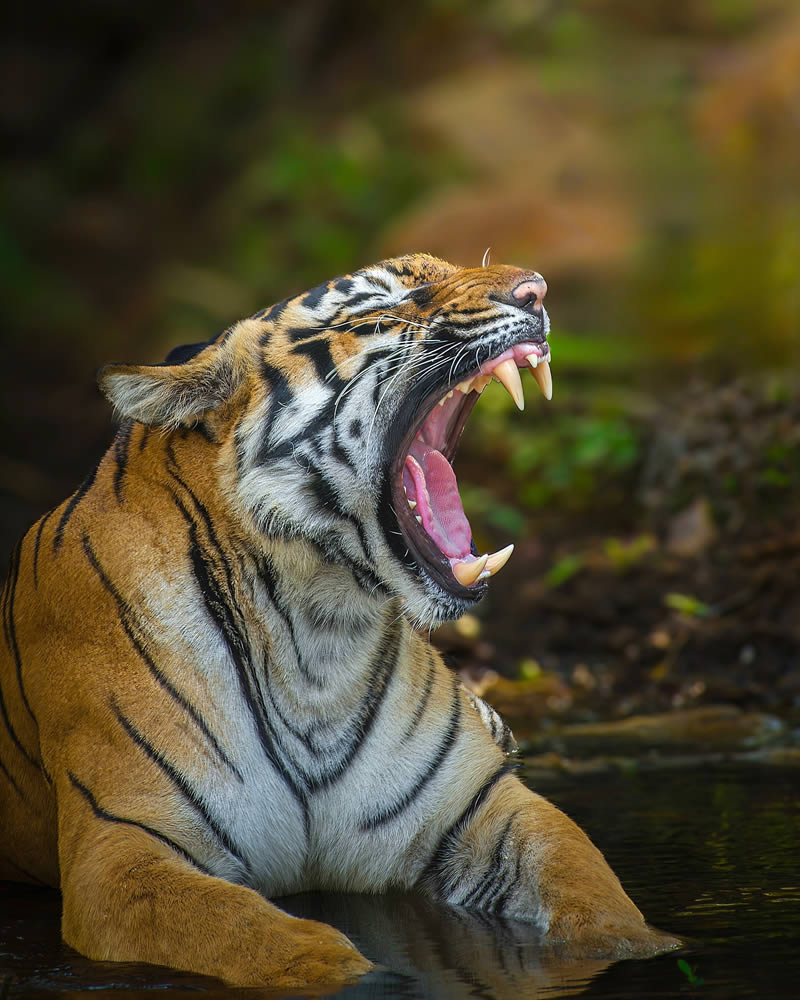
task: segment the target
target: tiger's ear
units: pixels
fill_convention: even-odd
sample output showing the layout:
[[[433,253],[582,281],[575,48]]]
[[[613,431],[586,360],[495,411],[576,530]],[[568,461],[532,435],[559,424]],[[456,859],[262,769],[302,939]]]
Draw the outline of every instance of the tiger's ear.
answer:
[[[230,335],[219,343],[213,342],[181,364],[142,365],[108,364],[98,371],[98,381],[101,389],[110,400],[121,417],[168,429],[195,423],[203,414],[218,407],[231,398],[244,379],[247,367],[247,353]]]

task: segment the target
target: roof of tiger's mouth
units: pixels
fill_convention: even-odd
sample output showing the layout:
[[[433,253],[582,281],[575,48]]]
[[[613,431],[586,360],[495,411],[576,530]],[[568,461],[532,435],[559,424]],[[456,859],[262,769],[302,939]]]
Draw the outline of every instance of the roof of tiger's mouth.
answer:
[[[530,368],[544,396],[550,400],[552,393],[549,344],[526,341],[515,345],[482,364],[475,372],[443,394],[441,390],[428,398],[401,445],[392,465],[391,476],[392,500],[398,524],[412,556],[443,588],[462,597],[479,598],[485,590],[485,581],[504,566],[514,549],[512,544],[492,554],[478,555],[460,496],[452,462],[468,416],[486,385],[495,378],[506,388],[520,410],[524,405],[519,368]]]

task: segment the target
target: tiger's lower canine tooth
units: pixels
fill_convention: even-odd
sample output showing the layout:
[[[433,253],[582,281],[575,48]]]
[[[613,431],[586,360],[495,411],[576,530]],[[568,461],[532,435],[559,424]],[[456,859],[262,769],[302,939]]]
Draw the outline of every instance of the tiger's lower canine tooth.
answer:
[[[546,359],[541,359],[536,368],[532,368],[532,373],[544,396],[549,401],[552,397],[552,378],[549,363]]]
[[[486,566],[489,556],[484,555],[473,561],[455,563],[452,568],[453,573],[459,583],[466,587],[471,585],[476,582]]]
[[[514,544],[509,544],[508,546],[488,556],[485,568],[491,576],[495,574],[506,564],[514,549]]]
[[[524,407],[524,399],[521,381],[516,363],[510,357],[494,368],[492,373],[503,385],[512,397],[518,409],[523,411]]]

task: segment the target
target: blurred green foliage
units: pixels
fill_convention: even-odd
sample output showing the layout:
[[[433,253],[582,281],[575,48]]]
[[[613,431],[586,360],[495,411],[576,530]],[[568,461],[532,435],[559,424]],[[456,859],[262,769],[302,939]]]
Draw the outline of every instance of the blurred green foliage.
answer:
[[[689,617],[697,617],[701,618],[710,616],[714,613],[712,608],[695,596],[678,593],[670,593],[665,595],[664,600],[665,606],[680,613]]]

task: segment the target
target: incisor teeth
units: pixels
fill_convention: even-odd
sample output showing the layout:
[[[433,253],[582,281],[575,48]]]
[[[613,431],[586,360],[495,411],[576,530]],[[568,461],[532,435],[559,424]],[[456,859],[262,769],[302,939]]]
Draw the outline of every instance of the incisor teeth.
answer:
[[[458,384],[455,388],[466,395],[471,391],[476,391],[479,395],[483,390],[492,380],[492,375],[483,376],[479,375],[468,379]]]
[[[490,576],[496,574],[506,563],[510,557],[514,549],[514,544],[509,544],[508,546],[492,554],[488,555],[485,569],[487,570]]]
[[[552,397],[552,378],[549,363],[546,359],[541,359],[536,367],[532,369],[532,373],[544,396],[549,401]]]
[[[417,505],[417,501],[409,499],[407,499],[408,504],[411,509],[413,510],[415,509]]]
[[[461,562],[453,564],[453,573],[459,583],[466,587],[471,585],[476,582],[486,566],[489,556],[484,555],[474,561],[468,562]]]
[[[422,517],[419,515],[415,515],[415,518],[417,522],[421,525],[422,525]]]
[[[510,394],[519,410],[524,410],[524,400],[523,391],[518,369],[514,361],[510,357],[500,364],[494,369],[492,374],[499,380]]]
[[[536,369],[538,365],[539,361],[539,357],[536,353],[532,353],[526,356],[526,359],[532,369]]]

